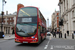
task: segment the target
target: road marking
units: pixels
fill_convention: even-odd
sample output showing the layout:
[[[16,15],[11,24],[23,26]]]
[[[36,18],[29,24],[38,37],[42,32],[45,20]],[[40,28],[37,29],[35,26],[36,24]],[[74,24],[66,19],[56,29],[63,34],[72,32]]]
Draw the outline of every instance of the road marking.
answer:
[[[60,49],[74,49],[74,46],[68,45],[51,45],[50,49],[55,49],[53,48],[57,49],[55,48]]]
[[[48,45],[47,45],[43,48],[46,49],[47,49]]]
[[[49,44],[50,40],[50,38],[47,44],[48,45],[45,45],[44,49],[46,50]]]
[[[53,47],[52,45],[50,49],[53,49]]]

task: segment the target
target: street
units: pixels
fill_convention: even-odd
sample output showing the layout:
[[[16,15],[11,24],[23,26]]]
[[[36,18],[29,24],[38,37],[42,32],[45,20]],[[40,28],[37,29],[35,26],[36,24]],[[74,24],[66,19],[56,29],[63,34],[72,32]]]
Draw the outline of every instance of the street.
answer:
[[[15,43],[14,39],[7,40],[3,42],[0,42],[0,50],[67,50],[65,49],[70,50],[75,50],[75,42],[74,44],[75,40],[73,39],[67,39],[59,38],[61,39],[57,38],[52,38],[51,40],[49,36],[47,36],[47,37],[42,43],[38,45],[34,44],[27,44]]]
[[[65,49],[70,50],[75,50],[75,42],[74,44],[75,40],[71,39],[66,39],[60,38],[62,39],[57,38],[53,38],[50,42],[48,47],[47,50],[67,50]]]
[[[40,45],[32,44],[25,44],[15,43],[14,39],[10,40],[7,40],[3,42],[0,42],[0,50],[44,50],[45,45],[46,45],[49,40],[47,36],[47,39],[43,41]]]
[[[9,0],[0,0],[0,4],[1,2],[0,7],[0,50],[75,50],[75,0],[11,0],[13,1]],[[46,36],[47,34],[47,38]],[[38,44],[35,44],[36,43]]]

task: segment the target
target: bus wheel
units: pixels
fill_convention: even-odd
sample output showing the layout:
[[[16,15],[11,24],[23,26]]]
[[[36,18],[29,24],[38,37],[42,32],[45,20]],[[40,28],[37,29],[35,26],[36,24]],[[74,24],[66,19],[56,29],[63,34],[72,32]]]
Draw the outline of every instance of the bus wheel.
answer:
[[[40,37],[37,44],[39,45],[41,43],[42,39]]]

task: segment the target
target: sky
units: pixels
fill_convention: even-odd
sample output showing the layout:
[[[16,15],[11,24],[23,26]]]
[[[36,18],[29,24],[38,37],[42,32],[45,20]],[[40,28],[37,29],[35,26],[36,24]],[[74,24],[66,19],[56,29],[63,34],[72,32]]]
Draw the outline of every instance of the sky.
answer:
[[[49,27],[51,24],[51,17],[53,12],[54,12],[56,11],[54,10],[59,11],[59,7],[58,4],[59,0],[6,0],[7,2],[8,3],[4,4],[4,11],[3,9],[4,12],[8,11],[9,15],[11,12],[11,14],[15,12],[16,10],[17,12],[17,4],[21,3],[22,4],[25,6],[34,6],[38,7],[41,12],[45,18],[47,23],[47,27],[48,26],[48,22],[47,19],[49,19]],[[0,0],[0,14],[2,10],[2,0]]]

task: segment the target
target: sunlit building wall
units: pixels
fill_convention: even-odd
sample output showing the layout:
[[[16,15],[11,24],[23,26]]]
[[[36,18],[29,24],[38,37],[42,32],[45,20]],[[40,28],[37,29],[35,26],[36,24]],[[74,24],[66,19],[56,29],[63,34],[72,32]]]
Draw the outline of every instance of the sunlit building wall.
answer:
[[[59,11],[55,11],[52,15],[52,29],[57,30],[55,31],[59,31]]]
[[[12,14],[5,14],[7,15],[3,15],[3,30],[4,34],[12,34],[12,30],[13,32],[12,27],[14,27],[16,23],[16,15]],[[1,25],[2,21],[1,20],[2,20],[2,16],[0,15],[0,32],[1,30]]]
[[[61,15],[60,13],[62,20],[63,18],[63,26],[61,26],[62,33],[67,33],[68,30],[70,35],[71,35],[74,30],[75,32],[75,0],[59,0],[59,4],[61,12],[60,11]]]

